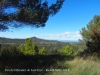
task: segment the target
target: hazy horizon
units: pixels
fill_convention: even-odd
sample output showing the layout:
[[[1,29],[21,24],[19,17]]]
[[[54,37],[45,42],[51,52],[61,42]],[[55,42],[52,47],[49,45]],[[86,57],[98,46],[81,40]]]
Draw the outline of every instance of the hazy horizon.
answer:
[[[63,42],[78,42],[78,40],[66,40],[54,39],[48,39],[36,37],[36,38],[46,40],[50,40]],[[27,39],[25,38],[10,38],[4,37],[0,37],[1,38],[14,39]],[[33,37],[28,37],[28,38],[32,38]],[[34,37],[36,36],[32,36]]]

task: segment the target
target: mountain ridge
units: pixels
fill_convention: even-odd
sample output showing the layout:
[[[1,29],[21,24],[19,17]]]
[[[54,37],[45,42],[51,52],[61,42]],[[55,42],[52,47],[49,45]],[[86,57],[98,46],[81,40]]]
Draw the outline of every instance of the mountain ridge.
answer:
[[[50,43],[48,44],[53,43],[62,42],[65,43],[76,42],[78,41],[73,41],[69,40],[71,41],[67,40],[50,40],[46,39],[38,38],[34,36],[35,37],[30,37],[33,43]],[[3,43],[11,43],[24,44],[25,43],[25,39],[19,38],[12,38],[0,37],[0,41],[1,45]]]
[[[22,43],[25,43],[25,39],[16,38],[12,38],[0,37],[0,43],[20,43],[18,44]],[[44,42],[59,42],[56,40],[48,40],[35,37],[30,37],[33,43],[34,41],[34,43],[41,42],[39,43]]]

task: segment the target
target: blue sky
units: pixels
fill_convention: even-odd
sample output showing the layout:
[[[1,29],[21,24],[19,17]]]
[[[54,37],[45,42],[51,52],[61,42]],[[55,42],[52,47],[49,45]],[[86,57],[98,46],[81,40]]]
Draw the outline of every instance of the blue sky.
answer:
[[[65,0],[65,1],[62,7],[58,13],[54,16],[49,18],[47,22],[45,27],[43,28],[33,28],[29,27],[16,29],[11,29],[8,31],[4,32],[0,32],[0,37],[16,38],[22,38],[35,37],[33,36],[40,38],[46,39],[59,40],[76,40],[81,39],[81,34],[80,36],[79,31],[83,28],[81,27],[86,27],[86,26],[90,20],[95,16],[93,15],[100,15],[100,8],[99,10],[100,4],[100,0]],[[53,0],[49,0],[51,1]]]

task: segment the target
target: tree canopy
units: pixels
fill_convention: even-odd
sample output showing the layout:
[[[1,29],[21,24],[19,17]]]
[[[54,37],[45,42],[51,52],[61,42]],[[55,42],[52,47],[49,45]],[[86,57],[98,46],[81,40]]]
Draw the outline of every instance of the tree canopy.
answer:
[[[36,44],[32,43],[31,39],[29,38],[28,37],[25,41],[25,45],[22,44],[20,45],[19,46],[20,51],[25,55],[34,55],[38,54],[38,48]]]
[[[59,51],[62,55],[67,56],[72,56],[73,52],[73,48],[69,45],[65,45],[67,46],[62,47]]]
[[[80,31],[82,36],[82,41],[84,41],[87,48],[88,52],[92,53],[96,52],[99,53],[100,51],[100,16],[99,15],[95,15],[93,19],[88,23],[86,29],[85,27],[81,29],[83,30]]]
[[[61,8],[64,1],[65,0],[56,0],[56,2],[51,4],[50,6],[49,1],[45,0],[0,0],[0,28],[1,32],[3,30],[9,29],[9,26],[11,26],[15,28],[25,26],[40,27],[44,27],[45,25],[45,24],[49,18],[49,16],[52,16],[56,14],[60,9]],[[5,9],[10,9],[8,8],[12,8],[16,9],[16,12],[12,13],[5,13]]]

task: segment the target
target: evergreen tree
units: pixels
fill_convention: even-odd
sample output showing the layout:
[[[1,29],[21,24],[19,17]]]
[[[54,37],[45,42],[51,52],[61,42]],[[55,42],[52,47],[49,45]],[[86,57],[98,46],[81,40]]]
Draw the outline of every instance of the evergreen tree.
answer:
[[[44,27],[45,25],[45,24],[49,18],[51,16],[55,15],[60,9],[61,8],[64,1],[65,0],[56,0],[56,3],[52,3],[50,6],[49,1],[45,0],[0,0],[0,30],[5,30],[10,28],[8,27],[13,27],[15,28],[27,26],[38,27]],[[16,11],[13,13],[5,13],[5,11],[3,10],[8,9],[10,8],[14,8]]]
[[[82,36],[81,42],[82,40],[86,46],[86,52],[91,53],[95,53],[93,52],[99,53],[100,51],[100,16],[99,15],[95,15],[93,19],[88,23],[86,29],[85,27],[83,28],[82,29],[80,32]]]
[[[68,45],[67,45],[63,47],[58,51],[63,55],[66,56],[71,56],[73,53],[73,48]]]
[[[34,44],[32,42],[30,38],[27,38],[25,42],[25,45],[22,45],[22,43],[19,47],[19,48],[23,54],[28,55],[33,55],[38,54],[38,47]]]
[[[39,51],[39,53],[37,54],[44,55],[46,54],[46,50],[45,47],[42,47]]]

